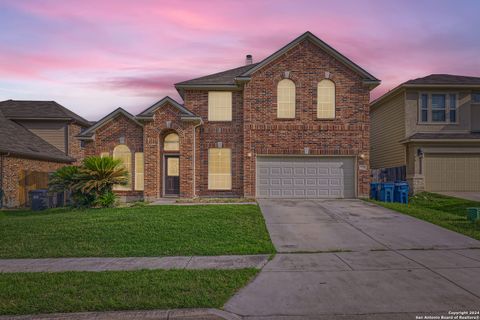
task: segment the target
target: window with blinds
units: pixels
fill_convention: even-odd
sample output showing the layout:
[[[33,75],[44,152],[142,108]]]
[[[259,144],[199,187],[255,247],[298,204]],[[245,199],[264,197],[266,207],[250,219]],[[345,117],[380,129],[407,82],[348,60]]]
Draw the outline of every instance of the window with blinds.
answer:
[[[225,148],[211,148],[208,152],[208,189],[213,190],[231,190],[232,186],[231,159],[231,149]]]
[[[232,92],[218,91],[209,91],[208,94],[208,121],[232,121]]]
[[[101,158],[108,157],[110,156],[109,152],[101,152],[100,155]]]
[[[128,173],[128,184],[126,185],[115,185],[113,189],[119,191],[124,190],[131,190],[132,186],[131,183],[132,161],[132,155],[130,149],[125,145],[118,145],[114,148],[113,153],[113,158],[121,160],[122,164],[127,171]]]
[[[288,79],[283,79],[278,83],[277,88],[277,118],[295,118],[295,86],[294,82]]]
[[[178,134],[174,133],[169,133],[171,134],[166,135],[164,141],[164,150],[167,151],[179,151],[179,138]]]
[[[322,119],[335,119],[335,84],[331,80],[325,79],[318,83],[317,92],[317,118]]]
[[[143,191],[144,189],[144,156],[143,152],[136,152],[135,155],[135,190],[139,191]]]

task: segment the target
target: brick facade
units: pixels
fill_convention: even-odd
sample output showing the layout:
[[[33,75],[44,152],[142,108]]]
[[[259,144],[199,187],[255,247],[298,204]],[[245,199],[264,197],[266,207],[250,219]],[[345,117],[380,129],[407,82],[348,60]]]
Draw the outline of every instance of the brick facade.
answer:
[[[140,191],[134,191],[135,181],[135,176],[134,172],[135,164],[135,158],[134,154],[137,152],[143,152],[143,129],[139,124],[132,121],[122,114],[119,114],[113,119],[99,128],[96,132],[95,139],[92,141],[86,141],[84,145],[84,156],[99,156],[101,153],[108,152],[111,157],[115,147],[120,144],[126,145],[130,150],[132,154],[131,181],[132,191],[116,191],[123,199],[132,199],[141,198],[143,193]]]
[[[369,167],[369,88],[363,85],[361,77],[341,63],[327,54],[310,41],[304,41],[269,65],[254,73],[244,89],[244,155],[248,155],[244,158],[244,192],[246,196],[255,196],[255,164],[256,154],[304,154],[304,148],[309,147],[311,155],[337,155],[358,157],[363,154],[362,159],[358,158],[358,165],[367,166],[366,170],[358,171],[358,196],[368,195],[370,175]],[[276,101],[277,85],[285,71],[290,71],[290,79],[296,84],[296,119],[277,119]],[[336,117],[332,120],[317,120],[317,85],[325,76],[326,71],[330,73],[330,78],[336,85]],[[248,153],[253,154],[249,158]]]
[[[21,177],[21,171],[33,171],[50,173],[66,165],[65,163],[59,163],[48,161],[35,160],[2,155],[0,161],[0,167],[2,179],[1,189],[3,189],[4,193],[3,205],[6,207],[19,207],[19,186],[22,182],[20,181]]]
[[[242,91],[236,91],[232,93],[232,122],[214,122],[208,121],[208,91],[189,90],[185,92],[185,106],[190,110],[201,117],[203,121],[203,125],[198,129],[197,139],[196,184],[196,195],[201,196],[243,196],[243,95]],[[216,191],[208,190],[208,149],[215,148],[218,142],[221,142],[224,148],[230,148],[232,151],[232,190],[224,191]]]
[[[370,175],[369,164],[369,87],[363,84],[364,79],[357,73],[310,41],[305,40],[254,73],[246,84],[232,91],[232,122],[208,122],[208,89],[188,89],[183,92],[185,107],[202,119],[203,123],[194,130],[197,122],[182,119],[181,110],[169,103],[157,108],[152,119],[139,119],[143,124],[143,130],[135,121],[124,116],[114,118],[97,129],[94,141],[86,143],[85,154],[90,155],[111,152],[122,135],[132,152],[144,152],[145,165],[144,198],[152,200],[163,196],[163,174],[164,161],[163,140],[166,134],[176,131],[180,138],[180,197],[205,196],[238,196],[255,197],[256,155],[304,155],[304,148],[309,147],[310,155],[333,156],[347,156],[355,158],[358,196],[368,195]],[[232,150],[232,191],[208,191],[208,149],[217,147],[218,143]],[[285,71],[289,71],[289,78],[296,84],[296,119],[277,119],[277,83],[284,78]],[[327,76],[336,84],[336,118],[331,120],[317,119],[317,83]]]
[[[75,137],[81,132],[82,128],[82,127],[77,124],[73,123],[72,123],[68,125],[68,151],[67,155],[71,157],[76,159],[75,165],[80,164],[84,157],[84,148],[81,147],[81,142]]]

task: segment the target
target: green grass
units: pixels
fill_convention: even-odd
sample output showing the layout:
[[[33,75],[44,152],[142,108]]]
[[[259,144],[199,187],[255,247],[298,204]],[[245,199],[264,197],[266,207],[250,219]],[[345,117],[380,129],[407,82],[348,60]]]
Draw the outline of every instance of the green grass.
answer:
[[[245,285],[259,271],[252,269],[234,270],[157,270],[98,272],[33,273],[0,273],[0,314],[27,314],[92,311],[158,309],[183,308],[220,308],[237,290]]]
[[[274,253],[274,248],[270,239],[259,207],[255,205],[202,205],[198,206],[151,206],[124,208],[77,210],[58,209],[45,211],[40,213],[29,211],[0,211],[0,258],[83,257],[87,256],[104,257],[196,255],[249,254]]]
[[[408,206],[396,203],[387,203],[368,200],[379,205],[432,223],[453,231],[466,235],[475,239],[480,240],[480,223],[472,223],[467,218],[467,208],[472,207],[480,207],[480,202],[472,201],[425,192],[410,198],[410,202]]]

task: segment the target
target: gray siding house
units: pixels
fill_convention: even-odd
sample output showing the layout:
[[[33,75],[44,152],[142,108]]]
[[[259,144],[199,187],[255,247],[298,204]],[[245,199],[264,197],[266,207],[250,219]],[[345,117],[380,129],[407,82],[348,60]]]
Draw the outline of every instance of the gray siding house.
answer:
[[[374,177],[385,180],[407,179],[414,193],[421,191],[439,192],[444,191],[480,191],[480,77],[474,77],[440,74],[433,74],[425,77],[407,81],[371,103],[371,166]]]

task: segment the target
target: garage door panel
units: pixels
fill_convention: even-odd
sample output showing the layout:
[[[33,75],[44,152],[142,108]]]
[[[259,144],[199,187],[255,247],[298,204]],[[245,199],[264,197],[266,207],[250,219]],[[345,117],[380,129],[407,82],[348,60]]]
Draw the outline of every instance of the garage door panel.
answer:
[[[425,187],[427,191],[480,191],[480,154],[427,154],[425,158]]]
[[[354,165],[354,158],[298,157],[290,157],[286,158],[278,157],[257,157],[257,196],[265,198],[344,198],[342,197],[352,198],[355,196]]]

